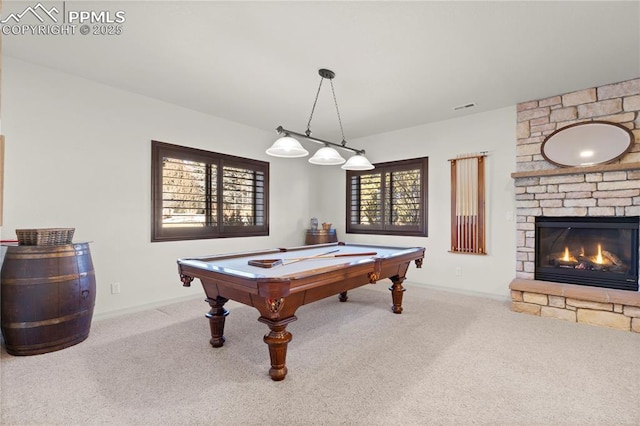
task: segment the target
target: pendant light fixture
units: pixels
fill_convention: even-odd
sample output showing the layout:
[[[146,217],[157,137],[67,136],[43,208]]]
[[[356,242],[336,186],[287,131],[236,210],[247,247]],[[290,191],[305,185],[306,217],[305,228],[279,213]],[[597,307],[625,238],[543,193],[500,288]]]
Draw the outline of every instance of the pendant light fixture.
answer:
[[[375,168],[364,155],[358,153],[350,158],[347,162],[341,166],[342,169],[349,170],[370,170]]]
[[[301,146],[301,144],[294,138],[287,134],[274,142],[274,144],[265,152],[268,154],[275,157],[294,158],[303,157],[307,156],[309,152]]]
[[[359,149],[348,147],[344,134],[332,80],[336,76],[333,71],[326,69],[320,69],[318,72],[321,78],[310,116],[308,122],[305,134],[285,129],[280,125],[276,130],[278,134],[282,136],[266,151],[268,155],[287,158],[296,158],[308,155],[308,151],[292,135],[317,143],[324,145],[308,161],[313,164],[322,165],[341,165],[344,170],[372,170],[374,167],[364,155],[365,151]],[[330,83],[339,123],[343,141],[339,144],[327,141],[317,138],[311,136],[310,126],[324,79],[328,79]],[[335,148],[339,148],[355,153],[346,163],[345,160]]]

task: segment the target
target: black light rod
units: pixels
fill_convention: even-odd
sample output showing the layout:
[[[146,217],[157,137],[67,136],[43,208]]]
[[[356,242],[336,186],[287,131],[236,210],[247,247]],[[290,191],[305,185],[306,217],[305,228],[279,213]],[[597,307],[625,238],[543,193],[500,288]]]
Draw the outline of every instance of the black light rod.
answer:
[[[285,129],[280,125],[276,130],[279,134],[283,134],[295,135],[309,140],[318,143],[329,145],[347,150],[349,150],[358,154],[364,155],[366,150],[361,150],[349,147],[345,145],[335,143],[327,141],[317,138],[301,133]]]

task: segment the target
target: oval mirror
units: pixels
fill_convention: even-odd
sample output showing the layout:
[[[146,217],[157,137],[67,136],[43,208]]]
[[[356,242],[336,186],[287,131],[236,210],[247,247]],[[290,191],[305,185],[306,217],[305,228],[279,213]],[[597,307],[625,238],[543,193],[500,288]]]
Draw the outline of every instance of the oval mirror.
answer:
[[[546,138],[541,147],[541,154],[546,160],[555,165],[563,167],[586,166],[608,163],[621,157],[632,147],[634,139],[633,133],[628,129],[620,124],[601,121],[591,121],[569,125],[555,131]]]

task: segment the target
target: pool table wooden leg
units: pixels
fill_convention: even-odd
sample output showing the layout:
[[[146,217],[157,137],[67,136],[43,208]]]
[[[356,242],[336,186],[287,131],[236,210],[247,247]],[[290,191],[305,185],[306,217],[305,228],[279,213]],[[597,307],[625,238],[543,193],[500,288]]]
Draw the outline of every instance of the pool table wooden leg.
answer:
[[[275,381],[280,381],[284,379],[287,373],[286,360],[286,356],[288,344],[292,339],[292,334],[286,330],[286,326],[291,322],[295,321],[298,318],[294,316],[278,320],[272,320],[262,316],[257,320],[268,325],[270,332],[265,335],[263,339],[268,346],[269,350],[271,365],[269,372],[271,379]]]
[[[393,303],[392,308],[392,312],[397,314],[401,314],[403,310],[402,306],[403,294],[405,290],[402,285],[402,283],[405,279],[405,277],[394,276],[390,278],[393,284],[389,289],[392,293],[392,301]]]
[[[223,306],[229,299],[218,296],[214,299],[208,298],[204,300],[209,303],[211,310],[205,315],[209,320],[211,334],[210,345],[215,348],[222,347],[225,341],[224,332],[225,319],[229,312]]]

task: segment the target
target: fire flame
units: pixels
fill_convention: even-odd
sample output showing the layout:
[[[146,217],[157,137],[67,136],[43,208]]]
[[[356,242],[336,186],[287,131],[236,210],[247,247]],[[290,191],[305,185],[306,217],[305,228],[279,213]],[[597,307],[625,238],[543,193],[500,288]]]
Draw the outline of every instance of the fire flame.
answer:
[[[579,264],[583,262],[582,257],[589,262],[593,264],[601,265],[605,266],[611,264],[612,260],[609,258],[609,254],[602,254],[607,252],[603,249],[601,243],[597,243],[597,253],[589,253],[589,256],[585,256],[584,249],[584,245],[580,249],[580,254],[578,259],[575,258],[573,254],[570,250],[568,246],[565,246],[564,251],[556,255],[559,261],[568,262],[575,262]]]

